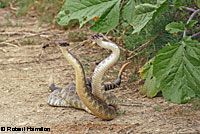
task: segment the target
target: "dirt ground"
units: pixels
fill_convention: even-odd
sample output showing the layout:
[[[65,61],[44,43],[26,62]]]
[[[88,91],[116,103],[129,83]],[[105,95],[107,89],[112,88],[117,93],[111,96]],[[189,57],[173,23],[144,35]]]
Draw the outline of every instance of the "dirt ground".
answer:
[[[47,104],[47,98],[49,94],[49,78],[52,74],[56,85],[61,86],[65,85],[73,81],[75,76],[72,68],[66,60],[65,60],[55,42],[62,40],[69,40],[69,33],[77,32],[80,29],[62,30],[47,24],[40,26],[38,20],[33,16],[17,18],[12,15],[14,11],[6,9],[0,9],[0,68],[0,127],[46,127],[51,129],[51,131],[47,133],[58,134],[90,134],[94,133],[99,134],[167,134],[196,134],[200,133],[200,110],[194,110],[194,104],[185,104],[181,105],[169,103],[161,96],[150,99],[139,94],[139,89],[142,87],[136,82],[130,82],[129,77],[133,68],[128,68],[124,73],[121,87],[112,91],[124,105],[121,105],[119,115],[114,119],[110,121],[104,121],[84,111],[72,108],[73,107],[52,107]],[[85,46],[77,48],[72,51],[84,65],[88,77],[91,76],[96,62],[100,61],[108,55],[108,51],[101,49],[97,46],[93,46],[89,43],[86,43]],[[105,79],[113,82],[117,75],[117,71],[124,62],[120,61],[106,73]],[[89,30],[85,29],[86,37],[89,35]],[[24,132],[16,132],[19,133],[32,133],[26,131]],[[77,43],[71,41],[71,44],[79,44]],[[44,133],[48,132],[40,132]]]

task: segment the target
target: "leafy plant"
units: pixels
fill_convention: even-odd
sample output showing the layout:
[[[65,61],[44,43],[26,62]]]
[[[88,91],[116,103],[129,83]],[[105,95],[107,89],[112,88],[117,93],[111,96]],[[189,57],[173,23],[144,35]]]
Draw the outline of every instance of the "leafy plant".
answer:
[[[8,3],[8,0],[1,0],[0,3],[0,8],[4,8],[7,7]]]
[[[166,30],[170,33],[175,33],[182,32],[184,38],[179,42],[172,44],[168,44],[164,49],[160,50],[158,54],[140,70],[143,78],[147,79],[141,92],[146,94],[149,97],[153,97],[160,91],[162,91],[163,95],[166,99],[176,103],[185,103],[196,97],[200,97],[200,84],[199,86],[200,78],[200,43],[196,40],[192,40],[195,34],[190,37],[186,37],[187,28],[192,27],[198,22],[194,20],[191,21],[195,14],[197,14],[200,10],[196,9],[189,18],[186,24],[182,23],[172,22],[166,26]]]
[[[157,95],[158,92],[162,91],[164,98],[176,103],[185,103],[194,98],[195,97],[200,97],[200,45],[199,41],[195,40],[200,33],[198,30],[200,26],[198,18],[199,17],[198,13],[200,12],[199,5],[199,0],[190,1],[178,0],[156,0],[158,1],[143,0],[139,1],[135,0],[99,0],[95,1],[87,0],[67,0],[58,15],[57,23],[61,25],[67,25],[72,20],[77,19],[79,22],[81,27],[90,21],[91,26],[90,29],[97,32],[102,32],[102,33],[110,31],[114,29],[116,35],[120,35],[120,28],[128,32],[124,35],[128,35],[127,42],[134,38],[135,44],[131,41],[127,47],[131,50],[138,48],[138,44],[146,40],[147,42],[152,35],[160,39],[154,39],[154,44],[158,43],[158,41],[162,40],[157,48],[161,49],[155,57],[154,57],[140,69],[140,74],[142,78],[146,79],[145,83],[140,92],[151,98]],[[165,21],[159,23],[159,18],[163,18],[166,14],[171,15],[169,8],[177,13],[183,12],[181,17],[168,17],[172,18]],[[183,6],[186,2],[190,6],[195,4],[195,8],[191,8]],[[167,36],[164,41],[161,36]],[[188,20],[185,20],[186,16],[190,16]],[[191,14],[184,12],[187,11],[192,12]],[[186,33],[190,33],[190,36],[186,36]],[[162,24],[162,28],[158,27]],[[182,32],[184,36],[180,36]],[[156,30],[156,24],[158,28]]]

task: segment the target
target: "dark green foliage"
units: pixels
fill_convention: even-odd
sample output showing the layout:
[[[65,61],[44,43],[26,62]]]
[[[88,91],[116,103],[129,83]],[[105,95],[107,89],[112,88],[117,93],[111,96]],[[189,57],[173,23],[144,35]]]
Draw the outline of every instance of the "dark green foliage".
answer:
[[[8,0],[0,0],[0,8],[4,8],[8,6]]]

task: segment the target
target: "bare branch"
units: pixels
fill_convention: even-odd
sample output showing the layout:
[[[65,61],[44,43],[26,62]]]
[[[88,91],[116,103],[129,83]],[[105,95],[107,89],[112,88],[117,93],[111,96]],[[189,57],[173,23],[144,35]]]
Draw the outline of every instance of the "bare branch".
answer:
[[[200,31],[196,33],[191,36],[191,38],[193,38],[199,35],[200,35]]]
[[[197,11],[195,9],[183,6],[180,7],[189,11],[193,11],[191,12]],[[170,7],[174,7],[174,5],[170,5]]]
[[[128,58],[128,60],[131,59],[141,53],[136,53],[137,52],[144,48],[154,40],[160,36],[160,34],[159,34],[153,38],[145,43],[143,44],[132,52],[131,53],[131,54],[135,53],[134,55]]]
[[[186,24],[190,24],[189,23],[198,12],[200,12],[200,9],[196,10],[190,15],[190,16]],[[185,37],[186,36],[187,28],[184,29],[183,37]]]
[[[14,45],[9,42],[11,42],[23,39],[32,37],[37,36],[43,37],[44,38],[48,38],[48,35],[41,35],[45,33],[37,33],[37,34],[22,32],[23,33],[11,32],[7,32],[5,33],[0,33],[0,34],[5,35],[9,34],[7,35],[12,34],[23,34],[24,36],[12,39],[1,42],[0,41],[0,45],[4,44],[11,45],[13,46]],[[15,46],[16,46],[15,44],[14,47]]]

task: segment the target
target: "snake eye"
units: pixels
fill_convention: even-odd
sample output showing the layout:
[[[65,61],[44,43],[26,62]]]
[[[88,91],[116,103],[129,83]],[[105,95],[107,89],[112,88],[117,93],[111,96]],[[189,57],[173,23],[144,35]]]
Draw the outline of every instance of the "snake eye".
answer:
[[[57,43],[61,46],[69,46],[70,44],[68,42],[64,41],[60,41]]]

